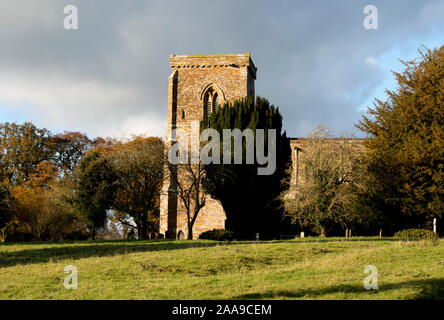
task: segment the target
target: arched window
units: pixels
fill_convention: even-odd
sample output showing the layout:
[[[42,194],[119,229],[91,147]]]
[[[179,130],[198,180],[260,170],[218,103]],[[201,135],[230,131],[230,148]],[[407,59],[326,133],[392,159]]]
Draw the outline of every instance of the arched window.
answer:
[[[219,98],[217,93],[215,93],[213,97],[213,112],[217,112],[219,104],[219,99],[217,98]]]
[[[213,84],[209,84],[204,91],[202,97],[203,97],[204,117],[208,117],[210,113],[215,112],[218,110],[219,106],[221,106],[224,102],[224,95],[221,89]]]
[[[186,238],[186,237],[185,233],[181,230],[180,230],[177,236],[177,239],[180,240],[185,240]]]
[[[205,117],[209,115],[213,110],[212,111],[213,94],[212,96],[213,91],[211,87],[205,94],[204,99],[204,115]]]

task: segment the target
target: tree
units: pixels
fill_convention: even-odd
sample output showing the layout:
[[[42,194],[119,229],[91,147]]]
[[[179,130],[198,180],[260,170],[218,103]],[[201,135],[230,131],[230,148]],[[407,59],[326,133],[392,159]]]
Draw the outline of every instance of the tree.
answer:
[[[6,183],[0,181],[0,242],[4,241],[6,237],[6,231],[8,224],[11,220],[12,216],[12,201],[10,191],[10,186]]]
[[[8,239],[19,240],[28,239],[30,235],[35,239],[56,239],[67,236],[72,232],[83,231],[80,217],[74,206],[75,182],[74,168],[87,150],[94,146],[107,145],[106,141],[99,138],[91,142],[87,136],[76,132],[68,132],[58,135],[53,135],[46,129],[41,129],[30,123],[19,124],[13,123],[2,123],[0,127],[0,181],[5,184],[10,192],[9,210],[10,220],[8,224]],[[2,210],[2,214],[4,217],[6,211]],[[5,197],[0,202],[5,203]],[[5,193],[1,192],[0,197]]]
[[[28,180],[24,183],[13,187],[13,195],[15,202],[13,214],[16,221],[15,230],[17,232],[32,234],[34,240],[58,240],[63,239],[65,235],[77,230],[81,227],[79,223],[79,216],[76,211],[65,202],[62,198],[63,193],[58,184],[57,178],[58,174],[58,168],[52,161],[44,161],[37,165],[34,173],[30,174]]]
[[[77,164],[88,150],[92,148],[94,144],[86,135],[79,132],[70,132],[66,131],[62,134],[53,135],[51,138],[56,147],[56,152],[54,156],[54,159],[59,165],[64,174],[70,176],[73,172]]]
[[[130,227],[137,229],[139,239],[148,239],[148,232],[157,232],[159,228],[160,198],[160,194],[163,180],[164,166],[163,162],[164,152],[164,147],[162,139],[153,137],[134,137],[132,140],[125,143],[121,142],[114,145],[107,151],[106,157],[114,168],[117,178],[117,183],[116,192],[113,204],[113,208],[115,212],[115,219],[121,223]],[[136,225],[132,226],[131,218]]]
[[[201,210],[205,205],[208,194],[203,186],[205,175],[204,165],[200,161],[196,164],[192,164],[191,162],[174,164],[167,160],[166,160],[168,171],[167,175],[173,186],[177,191],[180,201],[184,208],[187,218],[187,226],[188,232],[187,236],[188,240],[193,240],[193,230],[194,224]]]
[[[382,211],[390,218],[396,229],[425,225],[435,218],[441,217],[444,210],[444,161],[444,45],[440,48],[432,50],[427,49],[424,53],[420,51],[420,59],[407,62],[403,62],[405,69],[402,73],[394,73],[399,86],[394,91],[386,90],[388,97],[386,101],[375,99],[374,108],[369,108],[357,127],[369,135],[366,143],[368,168],[374,179],[379,182],[380,190],[372,197],[376,207]]]
[[[107,210],[111,209],[113,202],[117,184],[117,176],[112,165],[109,160],[101,155],[100,149],[94,149],[85,155],[80,162],[79,171],[79,175],[76,192],[76,202],[80,211],[84,215],[87,225],[90,230],[91,237],[94,241],[97,232],[100,228],[104,227],[107,220]]]
[[[292,218],[294,222],[298,222],[302,227],[308,227],[322,236],[326,236],[329,227],[338,223],[342,227],[348,227],[351,222],[358,220],[360,213],[358,202],[358,190],[362,188],[360,184],[361,170],[359,145],[348,138],[344,137],[333,140],[329,131],[324,127],[318,127],[306,140],[300,165],[300,171],[305,172],[305,177],[293,188],[283,193],[282,197],[287,214]]]
[[[0,125],[0,180],[7,178],[12,185],[17,185],[27,180],[28,176],[35,171],[36,166],[43,161],[50,160],[53,156],[55,152],[55,148],[50,132],[46,129],[40,129],[36,127],[31,123],[25,123],[21,125],[6,122]]]
[[[212,197],[220,201],[227,215],[226,228],[235,232],[236,238],[253,238],[256,232],[260,232],[263,237],[275,237],[284,232],[283,213],[279,196],[284,187],[280,182],[287,175],[287,169],[290,164],[290,153],[289,142],[285,134],[282,130],[282,118],[279,109],[270,104],[268,100],[259,97],[255,100],[252,96],[223,106],[201,122],[201,130],[208,128],[216,129],[222,138],[224,129],[238,129],[242,131],[249,129],[253,130],[255,142],[257,138],[256,129],[265,129],[264,144],[266,146],[265,155],[272,150],[267,150],[268,129],[276,129],[276,140],[272,146],[276,151],[276,171],[270,175],[258,175],[258,168],[261,167],[255,153],[253,164],[245,164],[246,154],[246,142],[243,138],[242,151],[244,161],[242,165],[231,164],[214,164],[205,165],[205,188]],[[221,163],[224,155],[221,151]],[[231,158],[233,163],[233,148]]]

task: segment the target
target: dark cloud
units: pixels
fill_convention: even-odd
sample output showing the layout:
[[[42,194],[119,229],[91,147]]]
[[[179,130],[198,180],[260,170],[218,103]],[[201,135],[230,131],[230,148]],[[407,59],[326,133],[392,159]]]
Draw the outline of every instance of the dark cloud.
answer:
[[[280,108],[285,117],[285,126],[291,136],[302,136],[319,124],[328,125],[337,132],[353,129],[353,124],[358,121],[363,104],[367,103],[387,76],[387,66],[381,65],[380,58],[395,48],[420,47],[426,39],[439,37],[444,31],[444,1],[371,1],[379,10],[379,30],[363,29],[363,9],[368,1],[260,1],[256,0],[208,1],[188,0],[184,1],[52,0],[27,1],[23,0],[0,1],[0,107],[47,127],[86,131],[92,135],[126,135],[133,133],[164,135],[166,125],[167,81],[169,71],[168,54],[173,53],[179,54],[240,53],[249,51],[258,67],[257,94],[267,97]],[[79,30],[67,31],[63,29],[63,6],[74,3],[79,9]]]

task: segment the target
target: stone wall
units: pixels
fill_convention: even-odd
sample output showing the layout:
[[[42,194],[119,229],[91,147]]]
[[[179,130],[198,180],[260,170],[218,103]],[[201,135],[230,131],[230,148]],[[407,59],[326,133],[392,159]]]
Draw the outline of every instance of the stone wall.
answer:
[[[168,95],[168,115],[167,138],[171,140],[173,128],[182,128],[188,131],[193,121],[201,121],[204,116],[205,95],[208,90],[217,93],[219,105],[255,94],[254,84],[257,70],[248,52],[244,54],[216,55],[170,55],[170,64],[172,72],[169,78]],[[181,230],[186,236],[188,232],[186,214],[182,203],[178,198],[176,187],[166,174],[162,190],[160,210],[160,233],[165,234],[167,238],[176,238]],[[206,205],[201,211],[194,225],[193,232],[194,238],[198,238],[202,232],[216,228],[224,228],[226,217],[224,210],[219,202],[207,197]],[[166,149],[170,147],[170,141],[166,142]]]
[[[305,158],[304,150],[307,144],[308,138],[290,138],[290,146],[292,154],[291,157],[292,163],[290,187],[295,187],[296,185],[303,184],[305,180],[305,174],[306,176],[305,168],[303,164],[304,156]],[[357,152],[364,152],[364,147],[363,143],[364,139],[354,138],[348,138],[348,142],[353,144],[356,148]],[[342,138],[331,138],[327,139],[328,143],[337,143],[342,142]]]
[[[170,146],[173,128],[181,128],[190,131],[190,124],[194,121],[202,121],[204,113],[205,96],[209,89],[218,94],[220,105],[237,99],[255,95],[254,85],[257,70],[248,52],[244,54],[220,55],[170,55],[170,64],[172,72],[169,78],[168,95],[168,117],[166,153]],[[176,239],[181,233],[185,238],[188,233],[186,211],[178,196],[175,184],[166,173],[162,191],[160,209],[160,233],[169,238]],[[204,231],[225,227],[226,215],[220,202],[207,197],[205,207],[201,210],[193,228],[194,239],[198,237]],[[305,169],[302,165],[307,138],[291,138],[290,142],[292,153],[292,168],[291,187],[294,188],[298,184],[303,184],[305,179]],[[350,139],[362,149],[362,139]],[[335,143],[336,139],[329,139],[331,143]]]

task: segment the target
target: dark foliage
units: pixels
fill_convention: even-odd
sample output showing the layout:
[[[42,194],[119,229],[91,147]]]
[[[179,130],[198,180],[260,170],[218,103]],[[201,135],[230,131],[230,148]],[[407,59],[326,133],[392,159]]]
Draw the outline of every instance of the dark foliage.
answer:
[[[397,238],[401,238],[407,240],[415,240],[432,239],[436,239],[438,236],[433,232],[429,230],[421,229],[406,229],[395,233],[394,237]]]
[[[368,113],[357,127],[370,136],[366,142],[368,171],[376,183],[367,201],[374,211],[380,211],[388,221],[388,228],[394,230],[420,226],[424,228],[434,218],[441,218],[444,211],[444,50],[444,46],[422,53],[419,60],[404,62],[406,69],[401,73],[394,73],[399,87],[393,91],[387,91],[388,101],[375,100],[374,108],[369,108]]]
[[[259,165],[255,154],[254,164],[245,164],[246,142],[243,138],[243,164],[233,164],[229,165],[217,164],[206,165],[205,169],[207,176],[205,187],[211,196],[221,201],[227,215],[226,228],[233,231],[237,239],[253,239],[256,232],[260,232],[262,238],[272,238],[284,234],[283,211],[281,204],[277,199],[282,190],[281,180],[285,177],[287,168],[290,163],[290,154],[289,141],[282,131],[282,118],[279,109],[270,104],[268,100],[259,97],[255,100],[251,97],[241,100],[237,100],[231,104],[227,104],[202,121],[200,129],[211,128],[217,130],[222,140],[223,129],[238,129],[242,131],[248,128],[256,132],[256,129],[265,129],[265,137],[264,135],[266,150],[268,143],[267,129],[276,129],[276,156],[277,160],[276,171],[271,175],[257,175]],[[221,149],[221,163],[223,158],[223,153]],[[269,154],[267,149],[264,154]],[[232,154],[232,163],[234,163]]]
[[[199,239],[213,240],[218,241],[233,241],[234,239],[234,233],[231,231],[224,229],[212,229],[214,230],[210,230],[203,233],[199,236]]]
[[[101,156],[99,151],[94,150],[85,156],[80,163],[80,174],[76,192],[77,196],[77,204],[81,212],[85,217],[86,222],[91,232],[92,239],[94,240],[97,230],[105,226],[107,215],[107,210],[112,207],[117,184],[117,177],[109,160]]]

